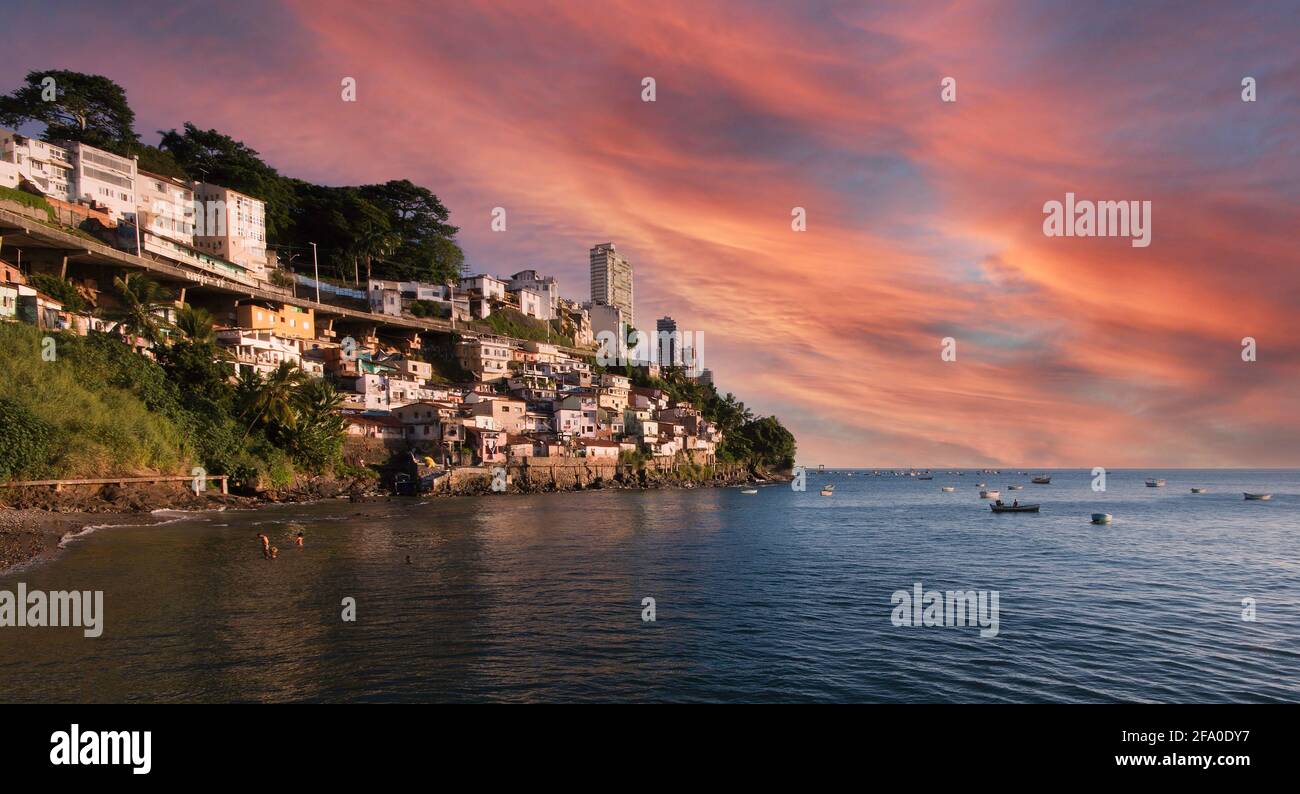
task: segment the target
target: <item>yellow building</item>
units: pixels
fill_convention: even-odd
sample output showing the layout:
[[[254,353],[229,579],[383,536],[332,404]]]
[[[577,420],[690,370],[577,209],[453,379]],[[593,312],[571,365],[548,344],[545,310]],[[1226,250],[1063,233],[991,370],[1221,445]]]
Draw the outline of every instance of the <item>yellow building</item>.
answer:
[[[272,330],[277,336],[305,339],[315,339],[314,311],[290,305],[283,305],[278,308],[273,304],[246,303],[236,306],[236,324],[238,328],[257,330]]]

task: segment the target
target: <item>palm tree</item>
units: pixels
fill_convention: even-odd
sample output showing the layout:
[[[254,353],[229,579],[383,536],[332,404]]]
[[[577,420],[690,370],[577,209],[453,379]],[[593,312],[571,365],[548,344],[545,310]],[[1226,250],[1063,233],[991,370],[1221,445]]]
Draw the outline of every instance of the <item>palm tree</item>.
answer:
[[[166,328],[170,325],[166,319],[157,313],[158,309],[165,307],[171,302],[165,289],[156,282],[146,277],[137,275],[134,279],[129,274],[126,279],[114,278],[114,286],[119,304],[117,308],[106,313],[108,319],[117,323],[117,327],[127,334],[143,338],[152,344],[160,341]]]
[[[295,392],[307,381],[307,375],[293,363],[283,361],[275,370],[263,378],[250,371],[243,372],[236,388],[245,403],[244,416],[251,413],[253,417],[245,431],[243,439],[247,438],[253,427],[259,423],[272,424],[291,431],[298,423]]]
[[[401,237],[385,225],[372,224],[367,226],[356,241],[356,249],[359,254],[364,257],[367,265],[367,281],[371,280],[372,259],[381,258],[391,255],[401,243]]]
[[[175,327],[184,337],[196,344],[215,344],[216,339],[213,317],[206,309],[198,308],[186,303],[181,308],[178,312]]]

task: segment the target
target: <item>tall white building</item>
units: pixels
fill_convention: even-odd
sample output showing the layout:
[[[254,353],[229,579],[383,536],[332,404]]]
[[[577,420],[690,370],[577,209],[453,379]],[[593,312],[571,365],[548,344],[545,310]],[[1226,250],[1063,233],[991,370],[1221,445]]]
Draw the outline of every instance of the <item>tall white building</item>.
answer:
[[[125,158],[79,142],[72,142],[65,145],[72,154],[76,184],[76,195],[79,200],[104,207],[113,219],[127,219],[134,222],[137,209],[135,186],[137,170],[134,158]]]
[[[68,203],[90,205],[103,210],[113,219],[134,220],[137,207],[135,190],[136,161],[78,142],[45,142],[10,131],[0,131],[0,186],[15,187],[24,179],[41,191],[47,197]]]
[[[195,222],[194,247],[244,267],[259,277],[264,276],[268,265],[266,245],[265,202],[228,188],[200,181],[195,186],[195,199],[198,205]]]
[[[590,250],[591,301],[595,304],[605,304],[619,308],[622,312],[624,321],[630,326],[634,326],[633,296],[633,267],[626,257],[618,253],[613,242],[594,245]]]
[[[192,246],[195,228],[194,205],[194,193],[190,183],[174,178],[138,170],[136,180],[137,215],[141,229]]]

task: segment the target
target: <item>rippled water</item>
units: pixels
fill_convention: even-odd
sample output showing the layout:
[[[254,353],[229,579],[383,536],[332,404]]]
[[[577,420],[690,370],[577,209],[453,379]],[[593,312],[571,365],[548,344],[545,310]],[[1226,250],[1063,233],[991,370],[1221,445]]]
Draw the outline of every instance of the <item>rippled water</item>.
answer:
[[[938,476],[933,481],[810,473],[807,493],[776,485],[747,496],[736,490],[577,493],[352,504],[340,502],[203,515],[156,527],[113,527],[73,541],[59,560],[0,578],[0,589],[102,589],[107,613],[103,637],[87,640],[78,629],[0,628],[0,701],[453,700],[1251,701],[1300,700],[1300,473],[1293,471],[1110,472],[1107,493],[1092,493],[1088,472],[1056,472],[1053,483],[1002,495],[1045,504],[1041,515],[991,515],[974,484],[1004,485],[1029,479],[1015,474]],[[997,590],[1000,608],[998,637],[980,638],[978,628],[898,627],[891,622],[891,594],[917,582],[929,589]],[[268,532],[281,549],[279,560],[263,560],[255,533]],[[356,598],[357,621],[340,620],[342,598]],[[656,622],[642,622],[642,598],[656,598]],[[1257,621],[1242,620],[1242,598],[1256,599]],[[1272,502],[1244,502],[1245,490],[1274,492]],[[1115,514],[1111,527],[1089,525],[1096,510]],[[1169,479],[1163,490],[1142,487],[1146,475]],[[824,481],[837,483],[833,498],[817,495]],[[294,549],[290,537],[304,530],[307,547]]]

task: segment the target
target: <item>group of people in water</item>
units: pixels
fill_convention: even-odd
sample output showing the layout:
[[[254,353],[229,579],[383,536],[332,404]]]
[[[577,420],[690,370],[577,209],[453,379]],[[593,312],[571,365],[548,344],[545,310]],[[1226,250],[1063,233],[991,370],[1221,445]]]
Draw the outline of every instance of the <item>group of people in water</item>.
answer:
[[[258,533],[258,537],[262,545],[262,552],[265,559],[276,559],[278,556],[278,547],[272,545],[269,537],[263,533]],[[300,530],[294,538],[294,544],[301,549],[304,545],[304,533]]]

